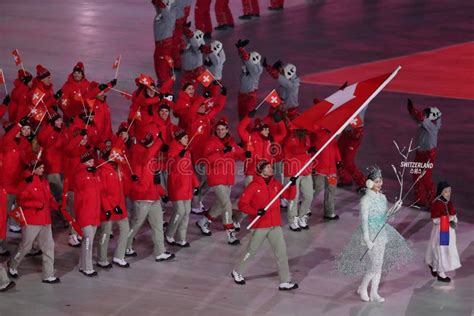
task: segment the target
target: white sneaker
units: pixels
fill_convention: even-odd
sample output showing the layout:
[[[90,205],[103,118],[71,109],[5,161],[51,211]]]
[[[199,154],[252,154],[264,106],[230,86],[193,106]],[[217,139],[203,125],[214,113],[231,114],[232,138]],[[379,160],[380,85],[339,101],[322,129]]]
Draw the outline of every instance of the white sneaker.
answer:
[[[112,268],[112,264],[110,262],[106,261],[99,261],[95,264],[101,268],[105,269],[109,269]]]
[[[212,233],[209,228],[211,222],[206,216],[202,216],[200,220],[196,222],[196,224],[200,229],[202,234],[206,236],[211,236],[212,234]]]
[[[371,293],[370,297],[370,301],[381,303],[382,303],[386,300],[377,293]]]
[[[302,229],[309,229],[309,227],[307,223],[308,221],[308,216],[306,215],[299,217],[298,222],[299,227]]]
[[[195,208],[193,208],[192,207],[191,212],[195,214],[200,214],[206,211],[206,209],[202,202],[200,202],[199,206]]]
[[[17,278],[18,276],[18,270],[13,268],[8,267],[8,272],[9,276],[13,278]]]
[[[127,248],[125,252],[125,256],[132,257],[138,256],[137,255],[137,254],[133,248]]]
[[[21,232],[21,228],[20,226],[16,224],[13,224],[9,226],[9,230],[14,233],[19,233]]]
[[[123,259],[118,258],[114,257],[112,261],[112,262],[120,267],[125,268],[131,267],[130,266],[130,264],[126,261]]]
[[[240,222],[235,221],[234,223],[233,221],[233,224],[235,231],[239,232],[241,228]]]
[[[299,225],[299,219],[300,218],[296,217],[292,220],[294,221],[291,221],[289,226],[290,230],[295,231],[301,231],[301,229]]]
[[[291,290],[296,289],[298,288],[298,284],[289,282],[284,282],[286,283],[280,283],[279,288],[280,291],[287,291]]]
[[[246,282],[245,283],[245,278],[240,274],[234,270],[233,270],[231,274],[231,275],[233,278],[235,283],[240,285],[244,285]]]
[[[165,252],[161,254],[160,255],[155,257],[155,261],[158,262],[170,260],[174,258],[176,256],[173,253]]]
[[[176,243],[175,239],[172,237],[170,237],[165,234],[165,238],[167,243],[171,245],[175,245]]]
[[[236,233],[234,229],[228,229],[227,231],[226,229],[227,235],[227,240],[228,244],[232,245],[236,245],[240,244],[240,240],[236,237]]]
[[[57,277],[52,276],[42,280],[43,283],[52,284],[60,283],[60,279]]]
[[[285,208],[288,206],[288,202],[285,198],[281,198],[280,201],[280,207]]]
[[[69,237],[68,242],[69,246],[74,247],[78,247],[82,244],[81,243],[78,238],[78,235],[74,234],[70,234]]]

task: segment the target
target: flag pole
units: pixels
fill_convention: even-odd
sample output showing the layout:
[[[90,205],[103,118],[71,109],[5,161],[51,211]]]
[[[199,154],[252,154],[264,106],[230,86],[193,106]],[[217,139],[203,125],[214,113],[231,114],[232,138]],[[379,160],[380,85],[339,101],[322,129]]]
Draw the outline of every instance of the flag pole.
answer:
[[[126,95],[132,97],[132,94],[129,93],[122,90],[117,89],[112,87],[112,88],[109,89],[117,92],[118,92],[118,93]]]
[[[136,114],[140,111],[141,107],[140,105],[139,107],[133,118],[128,127],[126,131],[128,134],[129,132],[129,131],[134,122],[136,118]]]
[[[43,94],[40,99],[30,111],[27,116],[28,117],[30,117],[33,111],[34,110],[36,109],[38,105],[42,100],[44,98],[45,94]]]
[[[370,97],[365,100],[365,101],[349,118],[325,143],[307,162],[298,172],[294,177],[298,177],[315,159],[330,143],[336,137],[347,127],[350,123],[372,100],[397,74],[401,67],[399,65],[393,73],[374,91]],[[289,181],[278,193],[265,207],[265,211],[269,209],[274,202],[286,191],[291,184]],[[258,221],[261,216],[256,216],[255,218],[247,227],[248,231]]]
[[[116,80],[118,77],[118,73],[120,65],[121,59],[121,55],[119,55],[117,69],[116,67],[115,78]]]
[[[269,93],[265,96],[265,97],[254,110],[258,110],[265,101],[266,99],[275,89],[274,89]]]
[[[6,84],[6,80],[4,74],[3,69],[0,69],[1,74],[0,77],[3,78],[3,83],[6,95],[8,95],[8,92]]]

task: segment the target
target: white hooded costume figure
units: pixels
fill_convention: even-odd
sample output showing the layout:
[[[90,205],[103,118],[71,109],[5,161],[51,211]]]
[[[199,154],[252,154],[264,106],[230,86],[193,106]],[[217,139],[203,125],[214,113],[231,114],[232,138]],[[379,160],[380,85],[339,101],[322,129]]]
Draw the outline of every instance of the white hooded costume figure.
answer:
[[[300,80],[296,72],[296,65],[289,63],[282,67],[282,62],[278,61],[272,66],[267,65],[266,60],[264,60],[264,66],[269,74],[278,81],[279,85],[277,92],[280,97],[284,102],[285,109],[293,108],[299,106],[298,96],[299,92]]]
[[[378,167],[371,167],[366,185],[367,189],[365,195],[361,198],[360,207],[360,214],[361,224],[354,233],[348,244],[344,248],[337,260],[336,265],[337,270],[347,275],[351,276],[364,275],[361,283],[357,291],[363,301],[383,302],[385,299],[378,294],[378,289],[382,273],[407,264],[413,258],[413,253],[402,236],[390,225],[386,223],[388,219],[388,215],[396,212],[402,206],[401,202],[397,202],[389,211],[386,197],[381,191],[381,187],[383,182],[381,171]],[[371,283],[370,296],[368,290],[369,283]],[[376,239],[376,234],[380,232]],[[367,254],[363,254],[369,249]]]
[[[217,40],[213,40],[210,45],[211,47],[211,51],[206,57],[204,63],[206,67],[213,75],[215,80],[222,81],[222,73],[224,64],[226,60],[226,56],[223,48],[223,44]]]

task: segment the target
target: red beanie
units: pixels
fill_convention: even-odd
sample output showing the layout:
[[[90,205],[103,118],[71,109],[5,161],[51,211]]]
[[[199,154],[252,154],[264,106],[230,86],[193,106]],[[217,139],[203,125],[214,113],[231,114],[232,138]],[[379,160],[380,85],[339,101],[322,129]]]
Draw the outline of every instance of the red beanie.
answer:
[[[81,72],[84,76],[84,64],[80,61],[78,62],[77,62],[73,69],[73,72]]]
[[[37,74],[37,78],[40,80],[44,79],[50,76],[51,74],[48,69],[47,69],[40,64],[39,63],[36,67]]]

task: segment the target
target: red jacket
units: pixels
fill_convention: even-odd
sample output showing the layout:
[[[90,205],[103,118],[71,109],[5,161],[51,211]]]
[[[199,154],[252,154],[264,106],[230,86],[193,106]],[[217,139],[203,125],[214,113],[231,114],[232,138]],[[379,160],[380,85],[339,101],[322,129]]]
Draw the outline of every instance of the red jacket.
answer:
[[[261,208],[265,208],[268,203],[274,198],[283,187],[283,185],[272,177],[267,184],[265,179],[260,176],[255,176],[253,180],[244,190],[241,196],[238,204],[239,210],[249,215],[249,221],[252,221],[257,215],[258,210]],[[281,216],[279,199],[270,206],[270,207],[265,214],[257,221],[253,227],[253,229],[260,228],[269,228],[279,226],[281,225]],[[290,186],[280,197],[289,200],[293,200],[296,195],[296,191],[295,186]]]
[[[15,79],[14,83],[14,87],[11,92],[11,101],[8,108],[9,118],[10,122],[18,122],[22,118],[27,115],[30,111],[29,106],[31,105],[31,101],[30,97],[31,89],[21,81],[19,79]]]
[[[301,140],[296,134],[292,133],[285,141],[283,146],[284,150],[283,169],[284,176],[287,177],[295,176],[300,169],[310,160],[313,154],[308,154],[307,152],[310,146],[310,137],[306,134]],[[311,164],[301,173],[302,176],[306,176],[311,174]]]
[[[242,140],[246,145],[246,150],[250,151],[252,156],[244,162],[244,171],[245,175],[256,175],[256,163],[261,160],[265,159],[273,164],[275,160],[274,156],[283,150],[282,149],[280,144],[286,135],[286,129],[279,129],[282,134],[273,135],[269,134],[273,137],[264,138],[260,131],[250,132],[247,129],[251,122],[250,118],[247,116],[238,124],[238,133]],[[283,121],[277,124],[284,124]]]
[[[0,184],[6,189],[8,193],[16,194],[21,177],[26,166],[31,160],[35,158],[35,155],[32,150],[32,145],[25,137],[21,136],[18,138],[15,137],[21,128],[16,124],[8,133],[3,136],[0,148],[2,159],[0,163]]]
[[[159,151],[163,143],[158,138],[154,138],[154,143],[148,148],[139,143],[132,146],[133,157],[131,162],[131,166],[136,175],[139,177],[139,181],[135,182],[131,182],[130,197],[133,201],[146,200],[155,201],[160,199],[166,193],[161,185],[154,184],[154,174],[158,171],[155,157]]]
[[[26,221],[27,225],[47,225],[51,224],[51,210],[58,210],[58,205],[51,193],[49,183],[44,177],[39,177],[35,175],[31,183],[27,183],[26,181],[22,181],[19,187],[17,198],[18,205],[22,208]]]
[[[185,91],[180,91],[178,95],[177,100],[173,108],[173,113],[179,120],[179,126],[185,130],[187,130],[188,126],[191,122],[190,117],[190,109],[195,108],[202,103],[202,97],[197,95],[190,97]]]
[[[331,175],[337,173],[336,163],[341,160],[341,156],[337,144],[337,140],[333,139],[314,161],[313,168],[317,174],[326,175]],[[311,144],[317,148],[321,148],[331,135],[325,131],[320,130],[316,135],[313,135]]]
[[[92,147],[88,141],[85,145],[81,145],[82,138],[84,137],[80,135],[81,127],[71,125],[67,130],[65,135],[67,140],[64,149],[64,179],[72,179],[77,168],[81,168],[80,165],[80,157],[84,152],[89,151]],[[68,183],[72,192],[74,188],[74,182],[72,180]]]
[[[60,108],[63,112],[66,119],[78,116],[82,112],[84,111],[84,106],[87,107],[86,98],[89,82],[85,77],[79,82],[75,81],[71,73],[62,88],[62,95],[58,103]]]
[[[4,240],[6,239],[7,215],[7,191],[1,185],[0,188],[0,240]]]
[[[206,164],[207,182],[210,187],[220,185],[234,185],[235,181],[235,160],[244,160],[244,152],[235,142],[233,138],[229,135],[221,139],[214,135],[213,135],[204,146],[205,149],[204,154]],[[224,153],[224,149],[226,145],[232,146],[233,148],[231,152]]]
[[[43,147],[43,154],[42,159],[45,163],[46,173],[49,174],[64,173],[64,149],[68,141],[65,135],[64,129],[58,129],[47,123],[40,131],[38,135],[38,140],[39,144]]]
[[[107,221],[105,214],[105,211],[111,211],[110,221],[116,221],[121,220],[127,217],[127,213],[125,201],[124,176],[121,171],[120,168],[116,169],[112,164],[106,163],[100,167],[98,172],[103,185],[102,198],[102,206],[101,221]],[[113,210],[117,205],[122,209],[123,213],[119,215],[114,212]]]
[[[191,200],[193,196],[193,190],[200,185],[198,180],[195,174],[189,150],[187,149],[183,158],[178,155],[184,147],[183,145],[175,140],[172,141],[168,154],[168,164],[169,170],[167,186],[169,199],[172,201]]]
[[[438,218],[442,216],[456,215],[456,212],[453,205],[452,201],[446,202],[443,201],[439,198],[435,200],[431,206],[431,218]]]
[[[101,199],[104,197],[102,193],[103,189],[103,185],[98,173],[100,172],[88,172],[85,166],[81,165],[74,171],[76,172],[73,178],[74,198],[74,211],[78,225],[82,228],[90,225],[95,226],[99,226],[101,222],[100,218],[101,216]]]
[[[100,142],[104,142],[108,140],[112,141],[112,137],[113,133],[112,131],[111,116],[110,109],[106,101],[101,101],[95,98],[93,107],[94,115],[94,124],[96,127],[99,134],[99,138]]]

